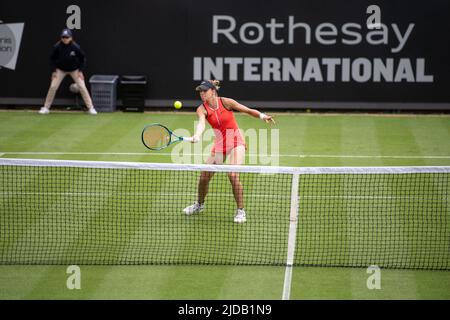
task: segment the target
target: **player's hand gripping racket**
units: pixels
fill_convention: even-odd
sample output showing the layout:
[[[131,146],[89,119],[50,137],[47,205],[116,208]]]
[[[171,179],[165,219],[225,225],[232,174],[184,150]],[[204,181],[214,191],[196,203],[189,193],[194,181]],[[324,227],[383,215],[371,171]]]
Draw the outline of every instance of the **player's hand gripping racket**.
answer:
[[[190,137],[183,137],[175,135],[173,132],[166,127],[160,124],[154,123],[156,124],[151,124],[145,127],[142,132],[142,141],[144,145],[148,148],[152,150],[160,150],[165,148],[174,143],[181,141],[187,141],[192,142],[194,138]]]

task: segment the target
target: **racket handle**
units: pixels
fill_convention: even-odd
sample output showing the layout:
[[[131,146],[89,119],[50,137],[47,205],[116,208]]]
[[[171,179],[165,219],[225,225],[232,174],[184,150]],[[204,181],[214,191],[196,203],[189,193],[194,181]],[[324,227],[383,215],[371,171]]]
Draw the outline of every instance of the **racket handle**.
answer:
[[[183,141],[193,142],[193,137],[183,137]]]

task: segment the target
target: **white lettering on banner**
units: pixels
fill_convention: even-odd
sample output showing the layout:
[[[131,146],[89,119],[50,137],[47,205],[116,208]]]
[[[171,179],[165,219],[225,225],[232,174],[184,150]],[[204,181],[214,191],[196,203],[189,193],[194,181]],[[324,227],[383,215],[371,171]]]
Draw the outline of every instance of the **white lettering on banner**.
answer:
[[[383,63],[383,60],[378,58],[374,59],[374,70],[373,81],[376,82],[380,82],[381,80],[381,76],[383,76],[385,82],[392,82],[393,80],[393,74],[392,70],[394,70],[393,64],[394,62],[392,58],[387,58]],[[418,81],[421,82],[423,81]]]
[[[342,61],[342,81],[345,82],[349,82],[350,80],[350,59],[346,58],[343,58]]]
[[[354,60],[352,64],[352,78],[357,82],[367,82],[371,77],[371,68],[372,68],[371,64],[369,60],[365,58],[359,58],[355,60]]]
[[[340,59],[334,58],[323,58],[321,63],[327,67],[326,75],[327,73],[327,81],[332,82],[336,81],[335,80],[335,76],[336,66],[340,64]]]
[[[281,72],[280,74],[281,63],[279,59],[275,58],[265,58],[263,59],[262,76],[262,80],[265,81],[281,81]]]
[[[311,28],[308,24],[304,23],[296,23],[294,22],[294,18],[293,16],[289,16],[289,25],[288,32],[289,44],[294,44],[294,33],[295,29],[300,28],[298,27],[304,28],[305,32],[305,44],[310,44],[311,42]]]
[[[258,70],[257,64],[258,66],[261,62],[261,59],[259,58],[244,58],[244,81],[260,81],[261,79],[260,73],[258,73],[257,74]],[[211,78],[205,77],[205,79],[213,79]],[[218,79],[223,79],[223,75],[221,78],[215,78]]]
[[[283,69],[282,77],[282,81],[290,81],[290,76],[295,81],[301,81],[302,69],[302,58],[295,58],[293,63],[292,59],[284,58],[282,60]]]
[[[400,81],[405,80],[408,82],[414,82],[414,77],[412,68],[411,63],[409,59],[400,59],[400,60],[394,80],[396,82],[402,82]]]
[[[318,42],[324,45],[331,45],[336,44],[336,39],[330,38],[332,39],[327,40],[322,37],[327,36],[336,37],[338,33],[337,29],[333,24],[329,23],[323,23],[319,25],[318,25],[315,32],[315,35]]]
[[[312,80],[321,82],[324,80],[323,79],[319,62],[317,58],[311,58],[307,60],[307,61],[304,74],[303,81],[307,82]]]
[[[392,58],[365,58],[361,57],[356,59],[331,57],[325,58],[311,57],[307,58],[249,57],[194,57],[194,80],[202,80],[198,77],[202,74],[204,79],[215,79],[222,80],[226,78],[230,81],[262,81],[285,82],[289,81],[302,82],[334,82],[338,81],[345,82],[353,81],[361,83],[368,82],[407,82],[430,83],[434,82],[434,76],[426,73],[426,60],[422,58],[413,59],[407,58],[396,59]]]
[[[204,69],[203,78],[206,79],[222,79],[223,69],[223,59],[221,58],[216,58],[216,59],[215,63],[211,58],[204,58],[203,71]]]
[[[422,59],[417,59],[416,76],[416,81],[419,82],[433,82],[434,80],[434,79],[433,75],[425,75],[425,59],[421,58]]]
[[[284,43],[284,39],[278,39],[276,35],[277,34],[276,31],[277,28],[283,28],[284,26],[284,24],[280,23],[276,23],[276,19],[272,18],[270,21],[270,23],[266,24],[266,27],[270,29],[270,38],[272,43],[277,45],[282,44]]]
[[[367,33],[366,38],[366,40],[369,44],[374,45],[383,45],[381,44],[387,45],[388,43],[388,27],[384,24],[380,24],[378,28],[371,31]]]
[[[229,65],[229,81],[237,81],[238,79],[238,65],[243,63],[243,58],[225,58],[224,61],[224,63]],[[201,79],[197,79],[195,80],[199,80]]]
[[[401,33],[397,25],[396,24],[392,24],[392,27],[399,42],[399,45],[395,48],[391,49],[391,52],[396,53],[401,51],[406,43],[414,27],[414,24],[409,24],[408,28],[403,35]]]
[[[399,83],[406,82],[429,83],[434,82],[434,75],[426,73],[426,59],[422,57],[368,57],[364,55],[349,57],[331,57],[327,53],[325,57],[235,57],[194,57],[193,64],[193,78],[197,81],[203,79],[214,79],[231,81],[298,82],[390,82]],[[397,54],[405,48],[413,32],[415,24],[411,23],[401,26],[396,23],[387,24],[381,22],[381,12],[379,6],[373,5],[367,8],[367,14],[371,14],[365,24],[350,22],[339,25],[328,22],[323,22],[312,25],[306,22],[298,21],[292,14],[284,18],[267,17],[261,18],[257,21],[241,21],[230,15],[212,15],[212,44],[255,45],[267,42],[279,47],[302,44],[307,45],[319,44],[325,46],[341,45],[354,46],[361,44],[367,46],[376,46],[381,49],[389,50],[389,53]]]
[[[220,34],[221,34],[228,38],[229,41],[234,44],[238,43],[238,42],[231,33],[236,27],[236,21],[233,17],[229,16],[215,15],[213,17],[213,43],[219,43],[218,38]],[[220,21],[224,21],[228,22],[228,27],[219,29],[219,23]]]
[[[395,22],[389,25],[381,23],[376,24],[377,28],[363,28],[361,24],[351,22],[338,26],[330,22],[320,23],[315,27],[305,22],[296,22],[294,16],[288,16],[287,21],[274,18],[269,18],[269,23],[247,22],[243,22],[240,26],[234,17],[227,15],[213,15],[212,28],[212,43],[217,44],[221,42],[236,44],[244,43],[250,45],[255,45],[265,41],[269,41],[273,44],[278,46],[286,43],[292,45],[300,41],[307,45],[313,44],[313,34],[316,42],[323,45],[333,45],[340,43],[351,46],[360,44],[365,39],[368,44],[376,46],[393,44],[390,50],[393,53],[398,53],[404,48],[414,28],[415,24],[411,22],[403,33]],[[282,35],[286,36],[287,33],[287,41]],[[362,33],[366,33],[364,38]]]
[[[256,44],[260,43],[263,39],[264,35],[264,31],[262,26],[257,23],[251,22],[242,25],[239,32],[240,37],[243,42],[247,44]],[[248,32],[249,37],[247,37],[247,33],[247,29],[251,29]]]
[[[342,33],[346,35],[354,37],[354,39],[352,40],[348,38],[343,38],[342,41],[343,44],[351,45],[355,45],[361,42],[362,41],[362,37],[360,33],[355,30],[356,29],[361,30],[361,25],[354,23],[347,23],[342,26]],[[354,30],[352,32],[351,28],[352,29]]]
[[[193,76],[194,80],[198,81],[202,79],[202,58],[200,57],[194,57],[193,66],[194,67],[193,72]]]

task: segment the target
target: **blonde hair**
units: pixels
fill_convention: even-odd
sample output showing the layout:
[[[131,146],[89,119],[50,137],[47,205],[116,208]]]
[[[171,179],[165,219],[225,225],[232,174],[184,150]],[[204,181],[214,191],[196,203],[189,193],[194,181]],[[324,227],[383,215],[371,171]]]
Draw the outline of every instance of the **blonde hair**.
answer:
[[[209,82],[211,82],[214,86],[217,92],[218,90],[219,92],[220,86],[220,81],[218,80],[209,80]]]

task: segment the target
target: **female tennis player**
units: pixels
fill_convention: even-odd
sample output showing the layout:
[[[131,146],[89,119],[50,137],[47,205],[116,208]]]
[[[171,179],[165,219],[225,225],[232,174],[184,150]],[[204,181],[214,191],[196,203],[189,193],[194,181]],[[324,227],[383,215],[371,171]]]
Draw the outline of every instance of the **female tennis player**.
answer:
[[[216,80],[205,80],[196,88],[203,103],[198,107],[196,111],[199,121],[194,135],[192,139],[194,143],[199,141],[201,136],[205,129],[206,120],[214,130],[215,136],[214,144],[211,151],[211,155],[206,162],[208,164],[223,164],[228,156],[230,165],[242,165],[244,161],[246,148],[244,139],[241,134],[232,111],[239,111],[254,117],[259,118],[267,123],[271,122],[274,123],[274,119],[270,116],[256,110],[247,107],[230,98],[220,97],[218,94],[220,81]],[[246,214],[244,209],[243,188],[239,178],[239,174],[231,172],[227,174],[231,183],[234,196],[237,206],[234,222],[243,224],[246,220]],[[197,213],[204,209],[204,203],[208,190],[209,183],[215,172],[201,172],[198,187],[198,201],[183,210],[186,215]]]

